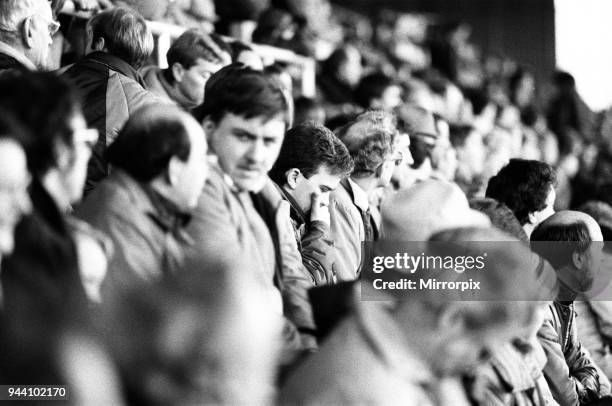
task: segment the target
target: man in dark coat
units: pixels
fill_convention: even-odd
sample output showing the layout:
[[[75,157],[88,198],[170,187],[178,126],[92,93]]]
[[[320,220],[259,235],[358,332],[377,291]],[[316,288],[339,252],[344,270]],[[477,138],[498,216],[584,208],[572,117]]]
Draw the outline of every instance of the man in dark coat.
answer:
[[[145,82],[137,71],[149,57],[153,49],[153,38],[144,19],[135,11],[123,8],[116,8],[99,13],[88,21],[88,54],[67,70],[63,75],[76,85],[82,98],[84,112],[88,125],[98,130],[99,136],[90,161],[85,189],[87,194],[92,188],[109,174],[109,167],[105,156],[107,148],[115,139],[119,131],[132,113],[144,105],[164,101],[145,89]]]
[[[90,148],[88,144],[95,136],[86,126],[75,92],[67,82],[50,73],[27,73],[15,78],[0,80],[0,107],[14,114],[30,137],[24,144],[32,180],[29,193],[33,208],[32,213],[22,218],[15,230],[15,245],[13,253],[5,259],[1,275],[3,288],[5,309],[13,321],[18,322],[17,331],[37,329],[37,322],[49,321],[58,326],[65,322],[71,322],[86,309],[86,298],[80,275],[77,248],[67,218],[71,205],[80,199]]]

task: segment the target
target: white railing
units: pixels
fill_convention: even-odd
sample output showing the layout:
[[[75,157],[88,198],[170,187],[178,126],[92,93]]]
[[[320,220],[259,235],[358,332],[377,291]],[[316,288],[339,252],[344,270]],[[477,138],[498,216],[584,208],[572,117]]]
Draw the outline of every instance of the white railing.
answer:
[[[266,45],[252,44],[256,52],[266,61],[276,61],[296,66],[300,68],[301,76],[300,82],[302,95],[309,97],[314,97],[316,92],[315,78],[316,76],[316,64],[314,59],[299,55],[289,50]],[[156,43],[156,60],[158,65],[163,68],[167,68],[166,54],[171,45],[172,41],[182,34],[185,30],[185,28],[175,25],[162,22],[152,21],[146,21],[154,36]],[[88,19],[92,14],[88,12],[76,11],[72,2],[68,0],[60,13],[79,18]]]

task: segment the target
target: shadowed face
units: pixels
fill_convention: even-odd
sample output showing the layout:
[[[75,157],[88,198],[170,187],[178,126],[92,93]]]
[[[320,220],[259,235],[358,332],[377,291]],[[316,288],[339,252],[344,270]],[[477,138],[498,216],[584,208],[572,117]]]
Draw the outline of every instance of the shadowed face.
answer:
[[[177,86],[181,93],[190,104],[189,106],[183,106],[192,108],[200,104],[204,101],[204,91],[206,83],[211,76],[224,66],[224,65],[210,62],[198,57],[195,64],[188,69],[185,69],[181,66],[178,70],[178,74],[175,73],[175,77]]]

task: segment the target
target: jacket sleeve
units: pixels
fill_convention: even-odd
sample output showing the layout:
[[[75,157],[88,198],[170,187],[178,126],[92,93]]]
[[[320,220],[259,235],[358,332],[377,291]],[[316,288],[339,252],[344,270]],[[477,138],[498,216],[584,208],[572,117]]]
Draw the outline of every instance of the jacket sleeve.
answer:
[[[608,301],[589,301],[589,305],[595,314],[597,318],[597,324],[600,332],[604,340],[608,345],[612,344],[612,302]]]
[[[106,146],[110,145],[116,138],[120,130],[132,114],[139,109],[149,104],[162,104],[169,105],[172,103],[157,96],[153,93],[144,89],[139,83],[115,72],[109,78],[107,86],[106,105]]]
[[[578,337],[575,322],[572,322],[572,326],[570,334],[566,356],[567,363],[570,369],[570,374],[580,381],[587,391],[587,396],[592,400],[602,397],[610,393],[610,382],[594,363],[588,351],[582,345]]]
[[[364,239],[364,232],[361,218],[356,208],[352,207],[335,197],[335,193],[342,193],[336,190],[330,197],[331,238],[334,242],[335,251],[334,249],[335,261],[333,266],[334,272],[339,281],[348,281],[356,279],[360,270],[361,256],[361,243]]]
[[[308,290],[314,286],[302,262],[302,258],[298,248],[289,213],[290,209],[288,202],[278,199],[275,220],[277,228],[282,260],[282,282],[281,291],[283,299],[284,315],[295,324],[305,340],[305,347],[314,347],[313,335],[316,328],[311,306],[308,295]]]
[[[156,245],[156,241],[135,224],[124,217],[111,213],[103,216],[99,215],[92,218],[83,217],[93,226],[107,235],[113,243],[113,253],[108,264],[108,272],[103,282],[101,291],[104,301],[111,300],[119,291],[135,284],[158,279],[162,271],[162,263],[156,262],[154,253],[162,253],[162,247]]]
[[[333,271],[334,255],[334,243],[329,239],[330,229],[329,225],[321,221],[314,221],[306,226],[306,231],[301,240],[301,251],[303,264],[309,272],[315,282],[315,285],[333,284],[337,281]]]
[[[195,240],[194,249],[189,252],[189,261],[206,261],[211,258],[221,257],[220,252],[223,258],[240,258],[245,254],[240,252],[241,246],[237,229],[233,221],[231,211],[222,186],[222,178],[213,170],[207,180],[197,205],[187,226],[187,233]]]
[[[570,371],[561,347],[561,342],[552,320],[552,315],[549,315],[540,328],[538,332],[538,339],[543,348],[547,358],[543,371],[547,382],[555,400],[562,406],[579,406],[579,394],[584,391],[582,385],[578,380],[571,376]]]

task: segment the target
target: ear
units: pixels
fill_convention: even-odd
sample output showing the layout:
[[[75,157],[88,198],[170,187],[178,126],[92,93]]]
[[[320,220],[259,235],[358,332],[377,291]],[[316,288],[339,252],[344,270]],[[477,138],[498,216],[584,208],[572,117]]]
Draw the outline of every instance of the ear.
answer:
[[[217,126],[216,125],[209,117],[205,117],[201,124],[205,134],[209,146],[210,148],[213,133],[215,132]]]
[[[103,51],[105,48],[105,39],[102,37],[100,37],[94,42],[92,38],[92,42],[91,47],[93,51]]]
[[[168,169],[166,174],[167,178],[167,182],[172,186],[176,185],[178,182],[182,173],[183,168],[184,164],[180,159],[173,155],[169,162]]]
[[[576,251],[575,250],[572,254],[572,263],[576,269],[582,269],[586,258],[584,254],[580,252]]]
[[[35,47],[35,42],[36,34],[33,25],[33,17],[31,16],[26,18],[22,27],[22,38],[25,43],[26,47],[31,48]]]
[[[289,187],[294,190],[296,189],[298,184],[299,178],[301,174],[300,170],[296,168],[291,168],[285,172],[285,176],[286,182]]]
[[[536,212],[529,212],[528,215],[528,222],[533,225],[533,224],[537,224],[537,217]]]
[[[172,73],[174,80],[178,83],[182,82],[185,71],[185,68],[180,63],[176,62],[171,66]]]

